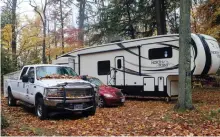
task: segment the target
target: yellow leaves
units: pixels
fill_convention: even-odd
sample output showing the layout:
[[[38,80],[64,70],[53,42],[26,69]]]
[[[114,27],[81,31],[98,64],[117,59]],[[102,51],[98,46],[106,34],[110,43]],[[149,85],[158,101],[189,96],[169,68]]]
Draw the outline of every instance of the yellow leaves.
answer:
[[[4,48],[10,48],[11,47],[12,33],[12,28],[11,24],[9,24],[5,25],[5,26],[2,30],[1,34],[2,36],[1,40],[3,40],[1,42]]]
[[[206,34],[215,37],[219,42],[220,40],[220,25],[218,19],[220,15],[220,1],[218,0],[210,0],[192,10],[192,19],[193,17],[192,24],[192,28],[193,32]]]

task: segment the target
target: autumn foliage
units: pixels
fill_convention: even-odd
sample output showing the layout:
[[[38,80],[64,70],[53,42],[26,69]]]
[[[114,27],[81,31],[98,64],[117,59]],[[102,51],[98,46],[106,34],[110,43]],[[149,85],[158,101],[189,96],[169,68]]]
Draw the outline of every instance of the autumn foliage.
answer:
[[[173,111],[173,107],[177,100],[174,100],[170,103],[164,102],[163,98],[135,98],[126,99],[125,106],[105,108],[98,108],[95,116],[89,117],[84,117],[80,114],[76,113],[62,114],[51,114],[50,119],[43,121],[39,120],[34,114],[34,109],[29,109],[25,107],[8,107],[7,102],[5,98],[2,99],[2,112],[9,122],[9,126],[1,131],[8,136],[15,136],[19,135],[24,136],[39,135],[37,136],[46,135],[51,136],[55,135],[76,136],[87,135],[85,136],[93,135],[97,136],[122,135],[137,135],[135,136],[144,135],[153,136],[157,135],[162,136],[187,136],[185,135],[194,136],[198,135],[203,136],[216,136],[220,135],[220,90],[216,88],[217,89],[197,89],[193,91],[193,102],[197,109],[193,111],[181,112],[177,112]]]
[[[192,31],[195,33],[200,33],[209,35],[214,37],[215,38],[219,41],[220,41],[220,1],[218,0],[206,0],[208,1],[204,3],[193,9],[192,16]]]

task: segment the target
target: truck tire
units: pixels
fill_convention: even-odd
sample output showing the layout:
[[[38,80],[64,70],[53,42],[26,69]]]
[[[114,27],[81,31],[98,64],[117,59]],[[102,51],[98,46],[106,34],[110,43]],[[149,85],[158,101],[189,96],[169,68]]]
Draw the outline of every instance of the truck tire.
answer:
[[[16,106],[16,101],[17,101],[13,96],[10,89],[8,91],[8,106]]]
[[[48,115],[46,106],[44,104],[43,98],[38,98],[36,103],[35,110],[36,114],[39,118],[39,119],[43,120],[47,118]]]
[[[87,111],[83,111],[82,114],[87,117],[90,116],[94,116],[96,111],[96,107],[95,107],[91,108],[91,109]]]

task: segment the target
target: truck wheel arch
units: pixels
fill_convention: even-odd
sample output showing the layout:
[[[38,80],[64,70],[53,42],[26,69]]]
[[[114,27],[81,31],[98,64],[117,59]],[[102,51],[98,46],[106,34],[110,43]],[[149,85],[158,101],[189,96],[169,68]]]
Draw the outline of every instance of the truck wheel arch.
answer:
[[[11,93],[11,87],[9,85],[6,92],[7,92],[7,96],[9,93],[10,91]]]
[[[36,92],[35,99],[35,104],[36,106],[36,102],[38,98],[43,98],[43,95],[42,94],[38,92],[37,94]]]

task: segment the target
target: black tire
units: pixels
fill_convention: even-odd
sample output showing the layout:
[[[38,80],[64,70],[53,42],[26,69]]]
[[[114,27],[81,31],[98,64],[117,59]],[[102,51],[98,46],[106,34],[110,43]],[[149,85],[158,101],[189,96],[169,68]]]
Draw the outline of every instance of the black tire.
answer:
[[[96,111],[96,107],[91,108],[90,110],[84,111],[83,110],[82,114],[87,117],[90,116],[94,116]]]
[[[38,98],[35,106],[35,110],[36,114],[39,118],[39,119],[43,120],[47,118],[48,114],[47,108],[44,104],[43,98]]]
[[[100,96],[98,100],[98,102],[97,106],[100,108],[102,108],[106,106],[106,104],[104,98]]]
[[[10,89],[8,91],[8,106],[16,106],[16,101],[17,101],[13,96]]]
[[[171,101],[171,97],[165,97],[165,102],[169,103]]]

